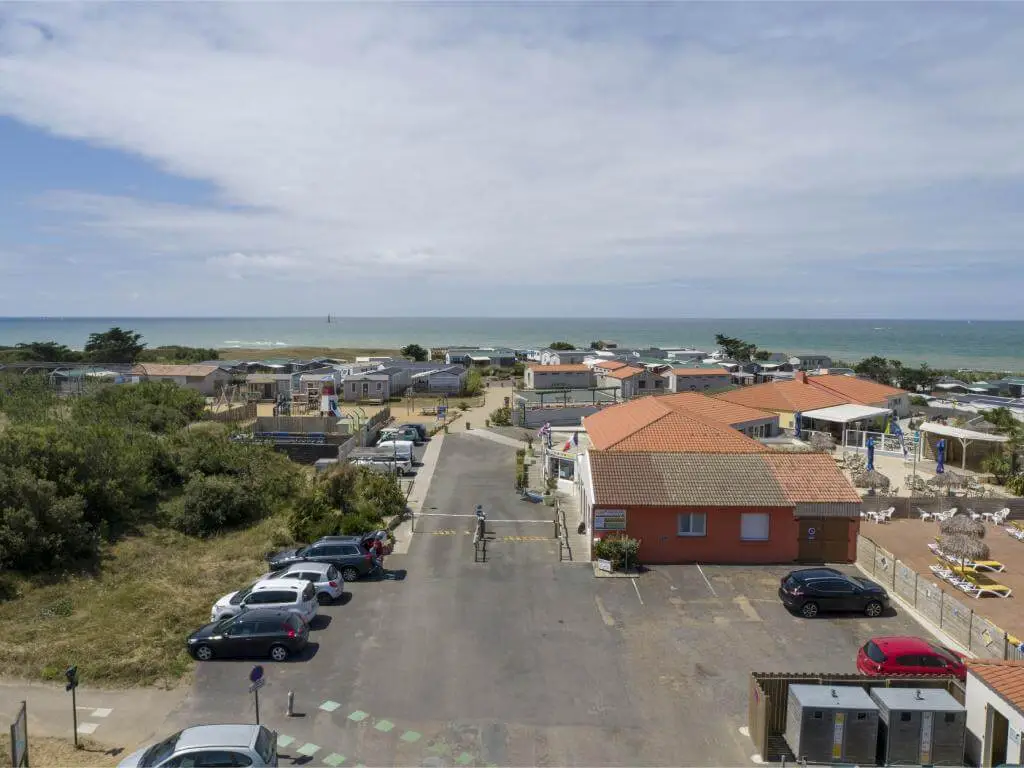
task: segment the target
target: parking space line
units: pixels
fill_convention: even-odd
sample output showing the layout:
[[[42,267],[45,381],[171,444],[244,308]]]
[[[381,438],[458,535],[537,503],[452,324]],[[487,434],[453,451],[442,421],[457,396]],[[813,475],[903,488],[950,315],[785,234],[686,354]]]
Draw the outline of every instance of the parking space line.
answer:
[[[100,724],[84,722],[86,723],[79,723],[77,729],[79,734],[89,735],[95,732],[99,725]]]
[[[327,700],[322,703],[318,708],[322,710],[328,712],[332,712],[340,708],[341,704],[337,702],[331,700]]]
[[[733,602],[738,606],[740,610],[749,620],[759,622],[763,621],[749,600],[749,599],[743,596],[740,596],[733,599]]]
[[[348,718],[350,720],[357,723],[361,722],[369,717],[369,713],[360,710],[356,710],[349,715]]]
[[[99,718],[105,718],[111,714],[113,708],[98,708],[92,711],[91,716]]]
[[[613,618],[606,609],[600,596],[595,595],[595,600],[597,608],[605,625],[611,627],[615,626],[615,622]]]
[[[320,750],[320,746],[312,743],[307,743],[297,750],[298,754],[307,757],[311,757]]]
[[[278,737],[277,744],[279,748],[285,748],[291,744],[295,741],[294,737],[282,734],[279,734]]]
[[[643,606],[644,604],[642,597],[638,588],[637,581],[635,578],[629,579],[632,583],[636,592],[638,599]]]
[[[705,582],[712,595],[717,598],[717,594],[699,563],[697,563],[697,568]]]
[[[375,729],[386,734],[395,728],[395,724],[389,720],[383,719],[377,722],[374,726]]]
[[[337,753],[332,753],[324,758],[323,759],[323,763],[336,768],[345,762],[345,756]]]

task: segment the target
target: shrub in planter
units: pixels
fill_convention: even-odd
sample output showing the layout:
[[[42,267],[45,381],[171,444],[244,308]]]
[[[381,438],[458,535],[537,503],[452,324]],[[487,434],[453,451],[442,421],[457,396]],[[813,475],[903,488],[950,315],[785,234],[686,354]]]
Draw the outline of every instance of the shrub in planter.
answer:
[[[631,567],[635,567],[638,563],[639,540],[623,536],[604,537],[594,545],[595,556],[599,559],[605,559],[612,562],[613,568],[620,570],[626,566],[627,562]]]

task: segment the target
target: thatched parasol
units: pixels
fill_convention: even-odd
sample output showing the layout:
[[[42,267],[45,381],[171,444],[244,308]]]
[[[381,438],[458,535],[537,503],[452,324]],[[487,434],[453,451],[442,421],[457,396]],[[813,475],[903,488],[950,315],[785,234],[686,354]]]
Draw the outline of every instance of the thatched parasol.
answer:
[[[988,545],[978,538],[960,533],[941,536],[939,542],[940,549],[947,555],[959,559],[962,567],[964,562],[969,560],[974,561],[988,559],[990,552]]]
[[[835,442],[831,435],[819,432],[815,432],[811,437],[809,443],[814,450],[822,452],[831,452],[834,448]]]
[[[890,484],[890,479],[886,476],[876,470],[871,470],[857,473],[853,478],[854,485],[858,487],[868,488],[873,490],[879,488],[888,488]]]
[[[938,487],[943,487],[948,489],[960,487],[966,485],[966,476],[952,471],[948,471],[941,474],[936,475],[927,482],[932,485]]]
[[[961,515],[957,515],[950,519],[940,523],[940,532],[945,535],[964,535],[979,539],[985,537],[986,529],[982,522],[974,520],[967,516]]]

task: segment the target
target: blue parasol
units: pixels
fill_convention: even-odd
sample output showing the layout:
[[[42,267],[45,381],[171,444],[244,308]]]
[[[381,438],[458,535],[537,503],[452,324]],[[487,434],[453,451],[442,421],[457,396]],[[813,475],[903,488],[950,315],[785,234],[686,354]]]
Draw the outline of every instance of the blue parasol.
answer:
[[[936,474],[944,474],[944,469],[945,453],[946,445],[944,439],[938,439],[936,446]]]
[[[799,439],[801,436],[801,413],[797,411],[794,415],[794,430],[795,428],[794,436]]]
[[[867,443],[867,461],[866,470],[870,471],[874,470],[874,456],[875,442],[874,438],[868,438]]]

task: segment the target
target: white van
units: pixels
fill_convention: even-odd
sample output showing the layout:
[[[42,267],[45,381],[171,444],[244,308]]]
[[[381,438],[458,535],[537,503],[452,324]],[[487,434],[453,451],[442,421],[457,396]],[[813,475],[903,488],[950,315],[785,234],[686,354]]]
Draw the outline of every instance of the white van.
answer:
[[[379,443],[376,447],[391,452],[401,460],[408,460],[411,465],[414,461],[414,455],[413,451],[414,445],[413,441],[399,440],[386,440]]]

